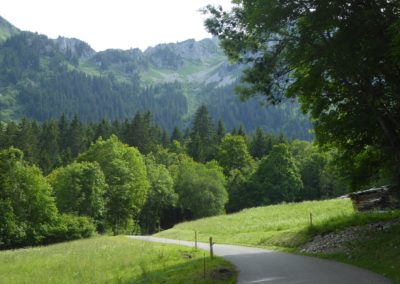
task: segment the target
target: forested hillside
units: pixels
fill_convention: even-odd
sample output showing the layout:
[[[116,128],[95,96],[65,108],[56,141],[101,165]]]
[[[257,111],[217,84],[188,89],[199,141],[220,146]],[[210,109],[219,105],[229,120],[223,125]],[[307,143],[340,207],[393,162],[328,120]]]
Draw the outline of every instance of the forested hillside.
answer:
[[[138,49],[95,51],[87,44],[77,39],[59,38],[54,40],[38,34],[27,32],[21,32],[1,18],[0,31],[0,121],[18,120],[24,117],[41,121],[58,118],[64,113],[71,119],[75,113],[85,122],[98,122],[103,118],[111,120],[131,119],[137,112],[151,111],[157,124],[170,131],[176,126],[183,128],[188,126],[196,109],[203,104],[208,106],[211,114],[216,120],[222,119],[229,131],[243,123],[245,130],[252,133],[258,125],[268,132],[283,133],[290,137],[305,139],[311,139],[313,135],[308,132],[311,126],[307,117],[301,114],[296,102],[288,102],[280,106],[262,107],[256,98],[243,104],[234,94],[234,90],[240,78],[242,67],[238,65],[231,65],[219,47],[217,40],[207,39],[200,41],[189,40],[174,44],[163,44],[150,48],[143,52]]]
[[[184,132],[175,127],[171,136],[154,123],[150,113],[137,113],[132,120],[92,123],[84,123],[75,115],[71,121],[64,115],[55,120],[44,121],[41,125],[34,120],[23,119],[19,122],[0,123],[0,206],[0,249],[56,242],[90,236],[96,230],[100,233],[151,232],[170,227],[178,222],[237,211],[245,208],[285,202],[320,199],[340,195],[347,191],[348,183],[340,174],[334,160],[335,152],[322,152],[310,142],[297,140],[292,141],[281,135],[267,134],[259,127],[252,136],[245,135],[243,127],[228,133],[222,121],[214,125],[206,106],[201,106],[197,110],[190,128]]]

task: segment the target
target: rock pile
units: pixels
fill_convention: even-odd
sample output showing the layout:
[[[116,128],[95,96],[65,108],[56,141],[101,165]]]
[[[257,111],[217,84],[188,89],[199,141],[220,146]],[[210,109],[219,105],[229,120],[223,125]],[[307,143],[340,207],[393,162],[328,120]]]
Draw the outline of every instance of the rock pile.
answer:
[[[323,235],[319,235],[315,237],[312,241],[307,243],[301,248],[301,252],[306,253],[323,253],[328,254],[342,252],[349,252],[351,249],[348,244],[349,242],[357,240],[357,241],[361,241],[365,240],[369,238],[373,232],[382,231],[389,229],[392,225],[400,225],[400,218],[391,220],[379,222],[361,226],[355,226],[344,229],[345,230],[336,231]]]

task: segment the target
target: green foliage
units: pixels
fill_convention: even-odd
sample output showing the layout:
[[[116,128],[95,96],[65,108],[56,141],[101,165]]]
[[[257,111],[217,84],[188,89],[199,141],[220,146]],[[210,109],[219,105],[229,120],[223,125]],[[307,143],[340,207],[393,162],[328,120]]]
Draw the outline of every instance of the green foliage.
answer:
[[[312,200],[332,197],[342,195],[348,192],[348,187],[338,172],[337,166],[335,166],[332,151],[323,153],[323,152],[310,142],[304,141],[294,140],[289,146],[296,163],[296,165],[299,169],[304,187],[298,192],[297,200]]]
[[[131,146],[137,147],[142,154],[147,154],[154,150],[157,145],[161,144],[161,130],[154,124],[150,111],[143,114],[137,113],[130,124],[129,124],[125,130],[124,140]]]
[[[105,177],[98,164],[86,162],[78,163],[75,162],[64,167],[55,170],[49,175],[48,179],[53,188],[55,198],[58,210],[62,213],[67,213],[81,216],[81,215],[90,217],[98,221],[102,220],[104,212],[104,195],[106,188]]]
[[[192,214],[193,218],[198,218],[208,216],[216,215],[224,213],[224,206],[228,199],[227,193],[225,187],[225,178],[221,167],[220,167],[215,163],[210,163],[205,165],[188,160],[182,163],[179,167],[176,179],[175,190],[179,195],[179,205],[184,209],[190,210]]]
[[[286,202],[293,202],[296,198],[299,192],[303,187],[299,171],[291,154],[288,148],[285,144],[278,144],[273,147],[269,155],[261,160],[259,166],[252,179],[252,189],[257,191],[256,196],[258,196],[258,201],[257,205],[273,204],[285,201]]]
[[[212,121],[207,108],[204,104],[197,109],[192,125],[190,136],[190,140],[188,144],[188,153],[195,161],[202,162],[210,161],[214,157],[215,153],[214,145],[215,139],[215,130]]]
[[[372,168],[385,169],[392,172],[394,182],[399,182],[400,142],[398,118],[400,114],[400,102],[398,92],[400,80],[398,42],[399,4],[395,1],[383,1],[373,0],[343,5],[343,1],[307,1],[273,0],[266,2],[262,0],[236,1],[231,13],[209,6],[207,10],[213,16],[205,22],[208,30],[219,37],[225,52],[231,59],[249,64],[242,78],[244,83],[239,90],[245,98],[259,94],[263,94],[269,103],[276,104],[283,100],[283,97],[298,98],[304,111],[309,112],[314,120],[315,132],[319,144],[338,148],[344,161],[354,159],[369,147],[374,148],[381,153]],[[342,167],[349,166],[345,162]]]
[[[149,188],[145,165],[141,153],[135,148],[129,147],[118,140],[117,136],[112,136],[107,140],[99,139],[96,143],[91,145],[90,148],[79,157],[79,161],[97,162],[105,175],[106,182],[108,186],[106,192],[106,202],[105,206],[106,210],[106,220],[115,234],[124,230],[132,229],[132,222],[136,222],[136,219],[144,205],[146,201]]]
[[[108,283],[113,284],[142,283],[157,284],[161,283],[172,284],[180,283],[195,284],[231,284],[235,283],[236,274],[233,265],[221,258],[206,259],[206,279],[203,279],[203,252],[180,246],[151,243],[120,237],[100,237],[31,249],[27,249],[15,251],[0,251],[0,283],[41,283],[45,284],[62,283]],[[234,275],[230,280],[213,280],[212,271],[222,267],[228,268]]]
[[[55,226],[51,227],[47,233],[46,240],[45,239],[46,244],[52,243],[61,242],[92,237],[95,233],[96,228],[91,219],[87,217],[83,216],[79,216],[66,214],[62,214],[58,216],[57,221]]]
[[[58,213],[52,195],[51,188],[48,184],[38,168],[27,165],[22,159],[23,153],[15,148],[11,148],[0,152],[0,201],[1,205],[0,242],[0,248],[6,248],[20,246],[41,244],[45,237],[47,229],[53,225],[56,221]]]
[[[261,128],[257,128],[251,140],[249,147],[251,155],[256,159],[260,159],[268,154],[271,150],[273,145],[272,144],[271,137],[267,137],[265,133]]]
[[[14,248],[24,246],[30,246],[89,237],[94,233],[95,227],[90,219],[82,217],[63,215],[59,215],[52,193],[52,189],[45,179],[42,175],[39,169],[33,166],[29,166],[22,160],[23,154],[21,151],[14,148],[0,151],[0,243],[0,248]]]
[[[235,136],[228,134],[222,140],[219,146],[218,150],[217,159],[219,163],[224,169],[225,175],[229,174],[232,170],[236,169],[240,170],[244,170],[249,167],[250,167],[253,161],[248,151],[247,145],[244,136]]]
[[[157,164],[152,156],[147,156],[145,160],[146,164],[147,174],[150,184],[150,188],[147,199],[140,216],[140,223],[142,231],[152,233],[160,229],[160,219],[161,215],[165,209],[175,207],[179,196],[174,192],[174,182],[167,168],[163,165]]]

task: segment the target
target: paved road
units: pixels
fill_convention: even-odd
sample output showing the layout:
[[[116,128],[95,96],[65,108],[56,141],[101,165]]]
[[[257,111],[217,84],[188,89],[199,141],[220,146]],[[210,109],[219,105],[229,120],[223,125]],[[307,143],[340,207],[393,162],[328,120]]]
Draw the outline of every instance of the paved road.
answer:
[[[286,253],[278,252],[255,248],[231,245],[214,244],[214,254],[223,257],[234,264],[237,268],[239,272],[238,279],[239,284],[261,283],[274,284],[296,284],[301,283],[314,284],[365,284],[391,283],[390,281],[381,276],[363,269],[348,265],[332,261]],[[154,242],[166,243],[183,245],[193,247],[193,242],[151,237],[149,236],[129,236],[131,238]],[[198,243],[199,248],[207,250],[209,246],[205,243]]]

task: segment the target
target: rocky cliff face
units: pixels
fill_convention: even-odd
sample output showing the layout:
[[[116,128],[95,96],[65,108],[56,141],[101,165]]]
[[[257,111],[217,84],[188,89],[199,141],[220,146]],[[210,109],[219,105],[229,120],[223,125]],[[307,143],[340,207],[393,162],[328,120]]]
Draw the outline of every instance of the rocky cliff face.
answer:
[[[217,55],[222,56],[223,54],[222,50],[218,47],[218,41],[215,37],[214,39],[204,39],[200,41],[195,41],[194,39],[190,39],[182,42],[165,44],[161,44],[154,47],[149,48],[144,52],[145,56],[152,58],[156,54],[161,54],[164,52],[168,52],[169,55],[173,55],[178,61],[188,60],[192,60],[200,62],[205,62],[209,59]]]
[[[54,40],[57,46],[59,47],[60,51],[64,53],[67,57],[74,58],[80,61],[86,60],[87,59],[91,57],[96,53],[87,43],[77,39],[73,38],[58,37],[58,38]]]

